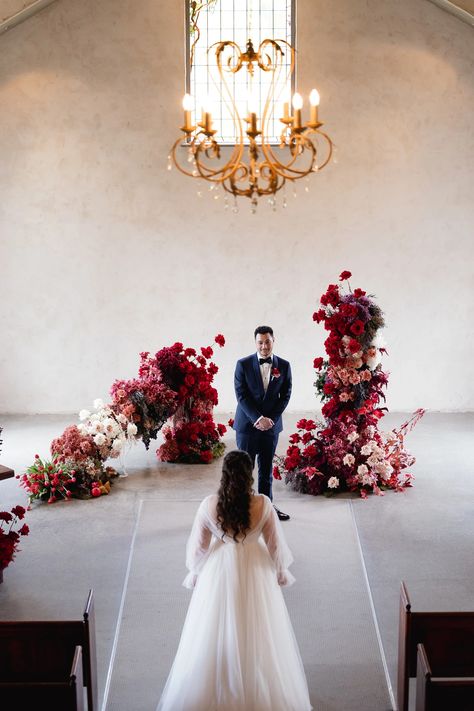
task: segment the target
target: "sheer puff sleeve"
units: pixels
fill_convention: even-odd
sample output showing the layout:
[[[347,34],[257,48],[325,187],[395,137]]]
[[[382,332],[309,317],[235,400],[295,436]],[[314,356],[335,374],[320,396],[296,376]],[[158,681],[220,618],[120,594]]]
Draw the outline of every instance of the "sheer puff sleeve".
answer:
[[[199,574],[208,556],[212,535],[208,522],[207,505],[207,497],[201,503],[196,514],[188,541],[186,547],[186,566],[189,572],[183,582],[183,586],[189,589],[194,589]]]
[[[270,499],[267,503],[270,507],[270,511],[266,518],[262,531],[264,539],[274,565],[276,571],[278,584],[281,586],[288,586],[294,583],[295,579],[288,569],[294,560],[291,552],[286,542],[283,531],[275,510],[271,504]]]

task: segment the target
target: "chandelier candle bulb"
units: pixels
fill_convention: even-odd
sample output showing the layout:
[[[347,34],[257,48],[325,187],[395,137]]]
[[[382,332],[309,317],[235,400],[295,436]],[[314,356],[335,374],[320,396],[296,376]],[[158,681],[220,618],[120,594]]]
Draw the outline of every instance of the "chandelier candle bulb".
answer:
[[[315,88],[311,92],[309,97],[311,109],[310,110],[310,124],[318,124],[318,108],[320,101],[320,97],[319,93]]]
[[[287,101],[286,100],[283,104],[283,119],[285,120],[289,120],[289,102]]]
[[[184,130],[188,132],[192,132],[193,128],[191,120],[191,111],[193,106],[193,102],[192,98],[190,94],[186,93],[183,98],[182,104],[184,111]]]
[[[301,123],[301,111],[303,104],[303,99],[299,93],[295,93],[292,100],[294,112],[293,121],[293,129],[300,129],[302,124]]]

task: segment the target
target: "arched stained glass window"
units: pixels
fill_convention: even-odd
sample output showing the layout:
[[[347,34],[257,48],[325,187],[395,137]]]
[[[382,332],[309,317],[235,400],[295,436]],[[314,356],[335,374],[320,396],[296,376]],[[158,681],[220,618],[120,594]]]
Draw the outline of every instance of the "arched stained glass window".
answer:
[[[217,130],[216,139],[225,144],[235,144],[234,124],[222,99],[222,86],[214,82],[209,71],[209,61],[208,48],[220,41],[232,40],[244,51],[248,39],[252,40],[255,50],[263,39],[284,40],[295,47],[295,0],[211,0],[200,2],[196,0],[186,0],[186,90],[194,99],[194,121],[199,120],[202,105],[207,102],[212,111],[213,127]],[[242,70],[231,77],[230,82],[236,106],[242,111],[248,100],[248,72]],[[257,71],[254,76],[252,93],[257,101],[262,103],[267,91],[270,78],[265,72]],[[276,110],[269,127],[271,143],[278,143],[282,127],[277,117],[282,112]],[[293,76],[288,76],[278,98],[281,102],[288,101],[292,90]],[[287,70],[285,76],[290,72],[291,58],[288,52],[285,57]]]

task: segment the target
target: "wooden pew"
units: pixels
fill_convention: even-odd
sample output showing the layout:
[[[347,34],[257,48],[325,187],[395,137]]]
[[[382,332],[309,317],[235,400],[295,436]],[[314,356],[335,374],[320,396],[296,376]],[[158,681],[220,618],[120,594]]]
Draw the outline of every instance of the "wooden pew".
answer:
[[[424,644],[417,644],[418,651],[417,658],[416,705],[416,711],[445,711],[451,709],[458,711],[472,711],[474,707],[474,676],[466,677],[455,676],[451,677],[443,675],[443,669],[439,669],[439,675],[435,669],[433,672]]]
[[[93,590],[90,590],[82,619],[59,621],[0,621],[0,682],[11,682],[39,684],[53,682],[59,678],[64,680],[71,671],[71,663],[77,646],[82,647],[83,686],[87,687],[87,711],[98,711],[96,648],[95,643],[95,623]]]
[[[471,677],[474,664],[474,611],[462,612],[413,612],[405,584],[402,580],[400,596],[397,699],[399,711],[408,711],[409,677],[416,677],[417,653],[417,643],[423,643],[433,668],[437,669],[444,668],[443,676],[454,677]],[[443,659],[449,661],[442,667]]]
[[[84,694],[82,656],[82,650],[81,646],[76,646],[69,674],[63,678],[59,676],[54,680],[44,681],[0,681],[0,698],[3,706],[20,711],[26,711],[37,708],[45,708],[49,711],[84,711]]]

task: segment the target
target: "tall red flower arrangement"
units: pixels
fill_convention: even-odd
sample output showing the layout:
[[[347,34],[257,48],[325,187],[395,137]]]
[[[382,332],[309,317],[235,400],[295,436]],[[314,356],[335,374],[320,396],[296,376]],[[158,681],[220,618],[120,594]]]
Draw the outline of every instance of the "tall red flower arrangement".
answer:
[[[378,423],[388,409],[382,405],[389,376],[382,370],[381,357],[386,351],[378,332],[384,325],[383,313],[372,297],[359,287],[352,292],[349,281],[351,273],[344,270],[340,275],[339,284],[330,284],[320,299],[320,309],[313,314],[313,321],[323,324],[329,335],[325,341],[326,358],[316,357],[313,363],[316,373],[316,389],[323,403],[322,410],[324,422],[302,419],[297,424],[297,432],[290,436],[290,445],[285,456],[278,459],[273,474],[278,479],[284,473],[286,483],[302,493],[316,494],[343,491],[358,491],[363,498],[370,492],[379,494],[385,489],[401,490],[411,485],[412,475],[404,471],[416,461],[404,448],[404,438],[425,412],[420,408],[411,418],[393,431],[386,433],[378,430]],[[347,283],[347,290],[343,289],[342,283]]]
[[[164,380],[177,394],[178,406],[170,422],[163,430],[165,441],[157,451],[158,458],[167,462],[208,463],[223,453],[224,447],[221,438],[226,431],[224,424],[215,424],[212,413],[214,406],[218,404],[218,394],[213,384],[214,377],[218,370],[217,365],[211,360],[214,354],[213,346],[201,347],[199,354],[194,348],[184,348],[182,343],[176,343],[170,348],[162,348],[151,361],[160,369]],[[215,342],[220,348],[226,344],[223,334],[218,334],[215,338]]]

